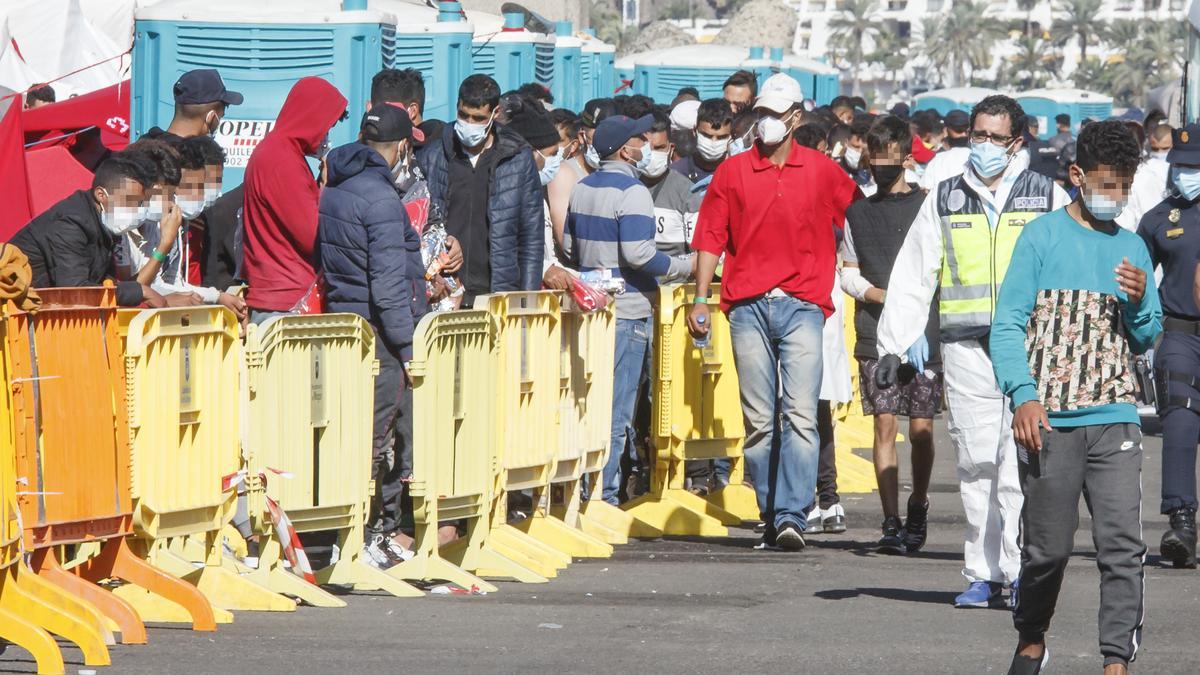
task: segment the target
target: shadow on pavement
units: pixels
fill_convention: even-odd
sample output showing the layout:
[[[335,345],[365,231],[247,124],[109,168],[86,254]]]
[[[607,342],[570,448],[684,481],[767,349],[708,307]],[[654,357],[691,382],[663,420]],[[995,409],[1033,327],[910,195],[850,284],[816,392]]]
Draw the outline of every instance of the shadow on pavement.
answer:
[[[853,589],[833,589],[815,592],[813,596],[828,600],[842,600],[865,596],[898,601],[948,605],[952,605],[957,593],[953,591],[929,591],[893,588],[857,588]]]

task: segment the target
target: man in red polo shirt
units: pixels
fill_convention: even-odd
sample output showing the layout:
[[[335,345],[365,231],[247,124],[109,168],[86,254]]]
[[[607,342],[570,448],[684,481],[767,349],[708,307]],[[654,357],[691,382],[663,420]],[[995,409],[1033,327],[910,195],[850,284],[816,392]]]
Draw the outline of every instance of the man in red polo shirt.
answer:
[[[843,227],[846,207],[861,195],[852,179],[826,156],[795,143],[790,135],[799,122],[802,96],[798,82],[784,73],[767,78],[754,105],[762,117],[755,128],[757,141],[752,150],[726,160],[717,170],[701,207],[692,246],[698,251],[697,294],[687,321],[694,337],[706,335],[709,325],[708,290],[721,254],[725,255],[721,284],[721,307],[728,315],[746,428],[745,456],[754,479],[760,511],[766,527],[763,545],[799,551],[805,544],[802,534],[814,496],[818,458],[817,406],[822,374],[822,330],[826,318],[833,312],[831,299],[836,267],[835,228]]]

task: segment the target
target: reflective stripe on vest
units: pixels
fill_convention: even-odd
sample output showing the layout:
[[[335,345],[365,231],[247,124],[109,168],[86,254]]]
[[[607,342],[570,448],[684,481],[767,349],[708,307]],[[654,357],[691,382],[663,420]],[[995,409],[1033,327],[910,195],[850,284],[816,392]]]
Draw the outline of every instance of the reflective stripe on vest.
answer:
[[[1009,265],[1016,242],[1026,223],[1041,214],[1026,212],[1006,212],[1001,214],[993,231],[985,214],[961,213],[940,217],[944,249],[939,311],[942,329],[961,327],[989,326],[993,317],[996,295]]]

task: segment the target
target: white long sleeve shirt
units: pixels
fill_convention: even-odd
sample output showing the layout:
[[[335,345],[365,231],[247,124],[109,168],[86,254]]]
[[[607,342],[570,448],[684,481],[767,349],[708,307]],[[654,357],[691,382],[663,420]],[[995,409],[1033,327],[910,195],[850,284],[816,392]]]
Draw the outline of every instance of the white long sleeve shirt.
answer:
[[[1125,208],[1115,221],[1124,229],[1136,232],[1142,217],[1165,198],[1167,191],[1167,182],[1170,166],[1164,158],[1149,158],[1138,167],[1131,187],[1129,200]]]
[[[188,231],[186,225],[181,229],[168,255],[167,260],[162,263],[150,286],[155,291],[163,295],[179,293],[195,293],[207,304],[217,304],[221,294],[217,288],[195,286],[187,282],[188,249],[187,244]],[[117,265],[128,267],[133,278],[149,262],[160,241],[159,223],[152,221],[145,221],[139,227],[127,232],[118,245],[116,251]]]
[[[878,348],[880,357],[890,354],[901,355],[925,333],[925,321],[916,321],[913,317],[927,317],[933,297],[939,286],[944,252],[941,224],[937,209],[937,191],[933,190],[927,196],[901,248],[888,283],[887,297],[877,331]],[[1028,154],[1021,152],[1014,156],[998,185],[995,193],[988,189],[970,169],[963,174],[966,186],[977,194],[983,202],[988,221],[994,229],[1018,176],[1028,168]],[[1053,192],[1052,211],[1064,207],[1070,202],[1067,193],[1056,185]]]

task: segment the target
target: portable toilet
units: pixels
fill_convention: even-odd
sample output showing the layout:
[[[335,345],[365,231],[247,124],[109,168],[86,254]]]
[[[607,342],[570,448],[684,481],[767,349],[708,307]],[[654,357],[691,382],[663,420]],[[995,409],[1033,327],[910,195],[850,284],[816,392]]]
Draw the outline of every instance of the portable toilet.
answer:
[[[367,0],[261,0],[252,4],[239,0],[208,0],[202,4],[187,0],[167,0],[136,11],[132,83],[132,124],[135,138],[154,126],[167,127],[174,113],[173,85],[184,72],[205,68],[218,69],[228,89],[244,93],[244,104],[229,108],[214,137],[226,151],[225,189],[239,185],[252,150],[271,128],[293,83],[305,76],[320,76],[333,84],[349,101],[349,121],[335,125],[329,137],[334,146],[355,140],[368,97],[371,78],[383,65],[384,31],[397,23],[394,17],[382,11],[367,9]]]
[[[602,98],[610,97],[617,93],[629,94],[634,93],[636,89],[635,74],[635,67],[634,58],[639,55],[627,55],[613,61],[613,67],[615,80],[613,89],[606,93],[602,93],[597,97]],[[615,91],[619,88],[623,88],[621,92]]]
[[[570,21],[557,21],[555,27],[556,31],[554,49],[554,72],[550,88],[556,106],[578,111],[589,98],[583,95],[584,85],[582,81],[583,40],[575,35]]]
[[[615,47],[600,40],[595,36],[594,29],[588,29],[588,32],[580,36],[582,41],[582,55],[580,71],[580,105],[573,110],[580,110],[587,101],[596,98],[611,97],[618,84],[614,61],[615,55]]]
[[[992,89],[976,87],[962,87],[929,91],[918,95],[914,98],[913,110],[931,109],[935,110],[943,116],[952,110],[961,110],[969,113],[975,104],[988,96],[1001,93]]]
[[[792,54],[783,55],[780,47],[772,50],[771,58],[777,70],[788,73],[800,83],[804,96],[813,100],[819,106],[828,104],[840,94],[840,72],[827,64]]]
[[[496,80],[502,92],[513,90],[528,82],[538,82],[549,88],[553,86],[555,41],[554,36],[531,32],[525,28],[525,16],[519,12],[505,13],[502,17],[482,12],[469,11],[466,18],[474,24],[472,52],[472,66],[475,73],[487,74]]]
[[[472,71],[471,55],[473,28],[466,20],[459,2],[439,2],[437,9],[409,0],[370,0],[370,7],[387,12],[396,18],[396,23],[385,27],[383,35],[383,67],[401,69],[412,68],[422,73],[425,90],[424,119],[452,120],[456,115],[457,90],[460,84]]]
[[[750,47],[748,57],[740,63],[740,69],[746,70],[755,74],[758,81],[760,83],[773,74],[778,71],[777,64],[766,57],[766,53],[763,47]],[[773,56],[775,51],[773,48],[771,51]]]
[[[1071,118],[1071,132],[1077,136],[1082,119],[1104,120],[1112,116],[1113,100],[1110,96],[1078,89],[1040,89],[1026,92],[1015,97],[1026,114],[1039,120],[1039,138],[1048,139],[1057,133],[1054,118],[1060,114],[1068,114]]]
[[[623,59],[617,64],[633,62],[634,70],[634,92],[649,96],[659,103],[670,103],[682,87],[695,87],[700,93],[700,99],[722,97],[724,81],[736,71],[748,67],[761,67],[763,59],[750,59],[746,48],[711,44],[701,45],[697,44],[646,52],[635,55],[627,61]]]

